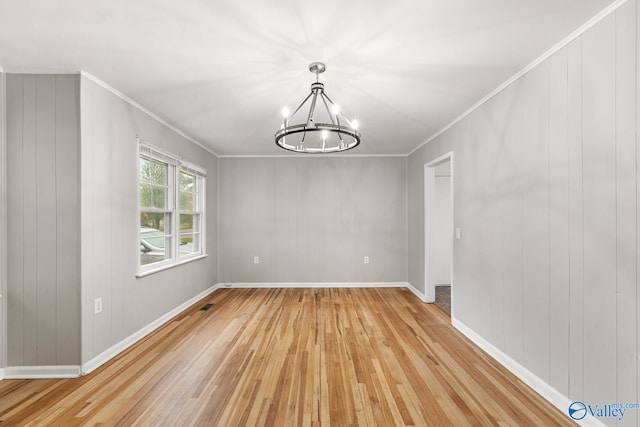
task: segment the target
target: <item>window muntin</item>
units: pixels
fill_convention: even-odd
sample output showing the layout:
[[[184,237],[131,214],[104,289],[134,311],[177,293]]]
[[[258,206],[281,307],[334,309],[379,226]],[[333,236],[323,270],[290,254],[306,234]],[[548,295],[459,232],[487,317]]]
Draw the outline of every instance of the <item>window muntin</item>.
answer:
[[[204,235],[204,190],[206,173],[195,166],[181,163],[179,159],[141,143],[139,162],[139,243],[140,248],[139,261],[139,273],[159,270],[201,256],[205,254]]]

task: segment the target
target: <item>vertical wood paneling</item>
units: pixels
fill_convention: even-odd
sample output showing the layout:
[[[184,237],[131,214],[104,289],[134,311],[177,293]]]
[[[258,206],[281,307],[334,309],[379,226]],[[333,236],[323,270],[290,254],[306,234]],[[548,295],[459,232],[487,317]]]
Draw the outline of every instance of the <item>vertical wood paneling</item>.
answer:
[[[406,282],[406,175],[404,158],[291,158],[230,158],[222,160],[221,175],[221,241],[220,246],[223,268],[221,282]],[[253,258],[260,255],[260,264],[253,264]],[[370,256],[370,264],[363,264],[364,256]]]
[[[419,167],[455,147],[455,226],[462,229],[462,239],[454,241],[454,316],[568,398],[589,402],[637,402],[640,385],[638,358],[640,327],[637,267],[640,263],[637,211],[640,207],[637,130],[640,71],[638,49],[640,12],[633,0],[620,5],[621,7],[463,119],[436,139],[408,157],[409,235],[417,236],[411,247],[424,245],[420,226],[425,207],[411,201],[422,184],[418,178]],[[515,137],[505,137],[504,151],[522,160],[500,170],[506,178],[512,171],[511,186],[497,191],[501,211],[497,213],[481,200],[492,173],[484,164],[494,156],[494,144],[501,136],[487,130],[487,111],[507,100],[521,87],[522,119],[514,122]],[[483,301],[482,296],[496,281],[490,255],[492,235],[502,234],[504,260],[502,294]],[[493,307],[504,302],[504,337],[500,336]],[[507,128],[517,106],[497,114],[494,121]],[[409,257],[409,278],[415,278],[423,260]],[[627,412],[623,425],[637,425],[638,415]],[[521,253],[521,265],[510,260],[514,253]],[[467,133],[468,137],[453,141],[451,135]],[[502,218],[496,230],[491,227],[496,216]],[[484,223],[484,233],[477,232]]]
[[[36,152],[36,77],[31,75],[23,77],[23,189],[24,193],[23,204],[24,277],[22,303],[26,305],[23,311],[24,333],[23,337],[24,349],[23,364],[27,366],[37,365],[37,264],[38,260],[37,239],[37,186],[36,179],[37,175]],[[36,309],[32,308],[35,303]]]
[[[91,284],[93,288],[92,299],[101,297],[103,302],[103,311],[94,317],[94,323],[95,333],[93,341],[97,351],[103,351],[107,349],[111,341],[111,317],[112,303],[111,299],[112,279],[112,182],[111,178],[112,168],[111,142],[109,138],[110,112],[109,104],[111,94],[105,91],[96,91],[93,98],[93,117],[101,117],[93,125],[93,141],[94,145],[91,172],[93,176],[94,191],[92,224],[94,240],[91,247],[93,260],[95,260],[94,275],[91,279]]]
[[[567,46],[568,72],[568,94],[567,98],[568,108],[567,127],[569,192],[568,196],[569,208],[569,301],[569,391],[568,396],[573,399],[583,399],[584,364],[583,340],[584,330],[584,297],[583,290],[584,286],[583,257],[584,253],[583,236],[583,217],[582,114],[582,39],[579,38]]]
[[[487,191],[485,227],[486,239],[490,244],[487,248],[490,254],[489,262],[486,266],[490,285],[491,313],[490,312],[492,337],[497,348],[504,350],[506,345],[507,315],[508,310],[504,291],[505,285],[505,260],[513,255],[505,253],[505,234],[504,223],[509,212],[509,208],[505,206],[509,201],[504,195],[509,191],[508,186],[511,181],[510,173],[511,163],[510,154],[506,149],[507,140],[510,136],[511,124],[508,118],[513,109],[512,101],[509,96],[495,97],[488,105],[489,109],[488,114],[489,132],[488,137],[492,140],[484,154],[483,163],[486,163],[486,172],[488,179],[486,183]]]
[[[137,198],[127,197],[114,197],[112,205],[111,225],[112,229],[111,259],[117,259],[119,254],[129,254],[125,261],[113,262],[111,270],[112,280],[110,312],[111,316],[111,332],[114,341],[119,341],[127,337],[127,331],[125,319],[126,305],[130,292],[128,281],[132,271],[136,270],[138,254],[133,247],[133,243],[137,241],[138,230],[127,215],[118,214],[122,212],[137,212]],[[123,105],[123,101],[112,95],[109,102],[111,114],[109,119],[113,122],[127,124],[125,134],[117,134],[112,127],[108,135],[109,142],[121,138],[129,143],[112,144],[111,170],[118,170],[117,174],[111,174],[111,183],[114,194],[126,194],[130,191],[131,183],[137,182],[137,169],[130,167],[125,167],[124,163],[137,165],[137,155],[136,136],[131,125],[131,119]]]
[[[504,351],[519,362],[523,362],[523,348],[522,267],[523,263],[522,254],[522,232],[523,226],[522,197],[522,85],[519,81],[505,90],[504,96],[507,100],[507,109],[504,132],[504,141],[501,149],[503,174],[503,184],[500,193],[502,208],[502,244],[504,253],[503,282],[505,323],[504,328]]]
[[[216,251],[217,241],[207,241],[208,254],[205,258],[143,277],[136,277],[139,249],[137,242],[137,187],[135,183],[138,172],[138,148],[136,136],[162,149],[175,154],[208,170],[207,194],[217,187],[217,158],[184,139],[133,106],[117,97],[85,76],[80,76],[81,142],[81,258],[82,315],[81,363],[89,362],[100,353],[119,342],[123,336],[129,336],[217,282],[218,271]],[[207,201],[208,235],[214,237],[218,214],[215,198],[208,197]],[[103,313],[93,314],[93,302],[95,297],[103,297]]]
[[[9,267],[10,281],[9,288],[10,300],[8,345],[9,349],[8,366],[21,366],[79,364],[79,296],[79,159],[79,128],[77,76],[34,75],[30,76],[13,75],[8,79],[8,161],[11,167],[8,183],[10,191],[9,245],[12,249]]]
[[[611,373],[616,365],[616,336],[612,331],[616,330],[616,210],[616,201],[615,84],[615,16],[611,15],[583,35],[583,125],[584,263],[584,399],[595,402],[609,401],[616,393],[616,376]]]
[[[549,92],[548,61],[543,63],[524,77],[523,120],[523,253],[523,327],[524,359],[525,365],[536,375],[545,381],[549,381],[549,184],[548,169],[549,165],[548,132],[548,98]]]
[[[93,357],[94,353],[93,337],[94,333],[93,310],[93,283],[95,259],[92,255],[95,242],[94,205],[95,188],[93,174],[94,151],[93,126],[94,119],[93,108],[94,91],[93,84],[85,78],[81,78],[80,94],[81,120],[81,162],[80,166],[81,176],[80,194],[81,208],[81,313],[82,332],[81,339],[81,362],[85,363]]]
[[[473,116],[466,118],[458,125],[459,131],[459,149],[455,153],[454,180],[455,189],[454,194],[454,211],[455,227],[461,227],[461,238],[454,240],[454,282],[452,286],[452,294],[460,295],[452,309],[456,314],[456,318],[467,324],[473,324],[477,316],[478,307],[475,283],[478,279],[476,266],[480,249],[474,236],[474,230],[473,221],[477,214],[478,209],[475,200],[474,184],[477,177],[477,163],[474,158],[478,153],[474,138]],[[424,218],[424,213],[418,217]],[[414,233],[410,229],[410,234]],[[435,158],[436,156],[426,158]]]
[[[56,199],[56,225],[57,235],[56,246],[57,260],[56,271],[57,275],[56,300],[56,363],[61,365],[79,364],[80,358],[80,211],[79,191],[80,173],[79,108],[79,77],[75,75],[56,76],[56,114],[55,137],[56,142],[55,163]]]
[[[499,225],[501,218],[501,206],[496,197],[497,193],[498,178],[497,174],[500,155],[499,146],[501,135],[500,125],[493,118],[500,114],[502,100],[494,97],[482,107],[482,119],[476,123],[476,129],[480,138],[487,143],[479,154],[479,169],[478,192],[480,213],[478,227],[478,234],[482,247],[479,262],[479,274],[488,280],[476,284],[480,289],[480,318],[484,320],[483,325],[495,341],[497,348],[503,348],[504,344],[502,319],[503,313],[503,298],[499,290],[502,285],[502,262],[499,257],[502,241],[502,231]]]
[[[568,160],[567,119],[568,114],[567,50],[561,50],[549,59],[549,231],[549,265],[550,341],[550,384],[564,395],[568,395],[569,367],[569,302],[569,198]]]
[[[7,254],[8,273],[7,300],[7,366],[23,365],[24,352],[23,347],[24,329],[24,306],[21,302],[23,297],[24,285],[24,242],[23,235],[24,223],[23,210],[24,200],[22,164],[23,160],[23,76],[15,75],[7,75],[7,175],[8,179],[7,192],[7,226],[8,232],[7,236],[8,246],[11,250]]]
[[[636,316],[637,312],[636,299],[636,236],[637,232],[636,215],[636,142],[635,138],[636,124],[636,93],[629,88],[634,88],[636,83],[636,1],[629,1],[615,12],[616,28],[616,158],[616,172],[617,284],[616,294],[617,296],[616,319],[617,331],[617,401],[626,402],[637,402],[637,342],[629,337],[636,337]],[[636,424],[638,417],[637,410],[625,414],[625,423]]]
[[[35,119],[36,153],[35,173],[36,187],[36,221],[35,225],[36,233],[36,250],[35,255],[36,261],[36,317],[37,321],[36,330],[37,341],[36,346],[36,365],[54,365],[56,353],[56,293],[57,261],[58,255],[56,245],[57,236],[55,160],[56,156],[55,125],[56,118],[55,109],[55,75],[38,75],[36,79],[36,115]]]

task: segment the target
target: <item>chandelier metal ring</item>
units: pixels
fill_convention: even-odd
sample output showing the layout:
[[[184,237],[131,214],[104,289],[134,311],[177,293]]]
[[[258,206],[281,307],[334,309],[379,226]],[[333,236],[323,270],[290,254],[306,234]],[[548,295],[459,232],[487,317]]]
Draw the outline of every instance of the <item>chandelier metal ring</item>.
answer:
[[[283,111],[284,120],[280,130],[275,133],[275,141],[278,146],[284,149],[300,153],[316,154],[342,152],[355,148],[361,143],[361,137],[356,120],[350,120],[340,112],[340,108],[324,93],[324,84],[318,81],[318,76],[326,70],[326,65],[318,61],[309,65],[309,70],[316,75],[316,82],[311,84],[311,91],[301,104],[294,110],[293,114],[289,115],[289,110],[285,107]],[[297,124],[292,124],[294,118],[310,100],[309,111],[305,114],[306,120]],[[320,108],[316,109],[317,105],[323,105],[324,109]]]

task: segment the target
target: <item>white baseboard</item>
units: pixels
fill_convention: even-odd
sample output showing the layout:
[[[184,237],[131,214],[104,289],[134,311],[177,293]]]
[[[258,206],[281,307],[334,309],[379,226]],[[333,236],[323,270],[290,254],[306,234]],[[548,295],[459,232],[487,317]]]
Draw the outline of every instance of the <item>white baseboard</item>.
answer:
[[[4,368],[0,368],[0,381],[6,378],[5,374],[5,370]]]
[[[425,294],[421,292],[410,283],[406,283],[407,288],[414,294],[422,301],[426,303],[427,302]]]
[[[227,283],[222,283],[221,286],[227,288],[364,288],[387,287],[407,287],[407,282],[245,282],[229,282]]]
[[[557,408],[571,420],[568,415],[568,409],[572,401],[543,380],[524,367],[490,343],[471,329],[455,318],[452,318],[452,325],[463,334],[506,368]],[[600,420],[588,414],[584,419],[575,422],[582,426],[597,427],[601,427],[606,426]]]
[[[81,366],[81,375],[85,375],[90,373],[102,365],[110,360],[118,354],[125,350],[168,321],[201,299],[212,293],[221,287],[219,283],[193,297],[136,332],[132,334],[95,357]]]
[[[80,366],[74,365],[70,365],[66,366],[30,366],[8,367],[4,368],[4,379],[39,379],[62,378],[77,378],[80,374]]]

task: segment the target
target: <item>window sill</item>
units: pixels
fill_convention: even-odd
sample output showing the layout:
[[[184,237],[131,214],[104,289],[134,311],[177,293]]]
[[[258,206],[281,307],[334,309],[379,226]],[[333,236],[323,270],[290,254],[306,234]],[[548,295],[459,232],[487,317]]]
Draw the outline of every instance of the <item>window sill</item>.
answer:
[[[175,263],[169,264],[170,265],[165,265],[151,269],[146,270],[139,272],[135,275],[136,278],[140,278],[163,271],[195,261],[203,259],[208,257],[208,253],[200,255],[181,260]]]

